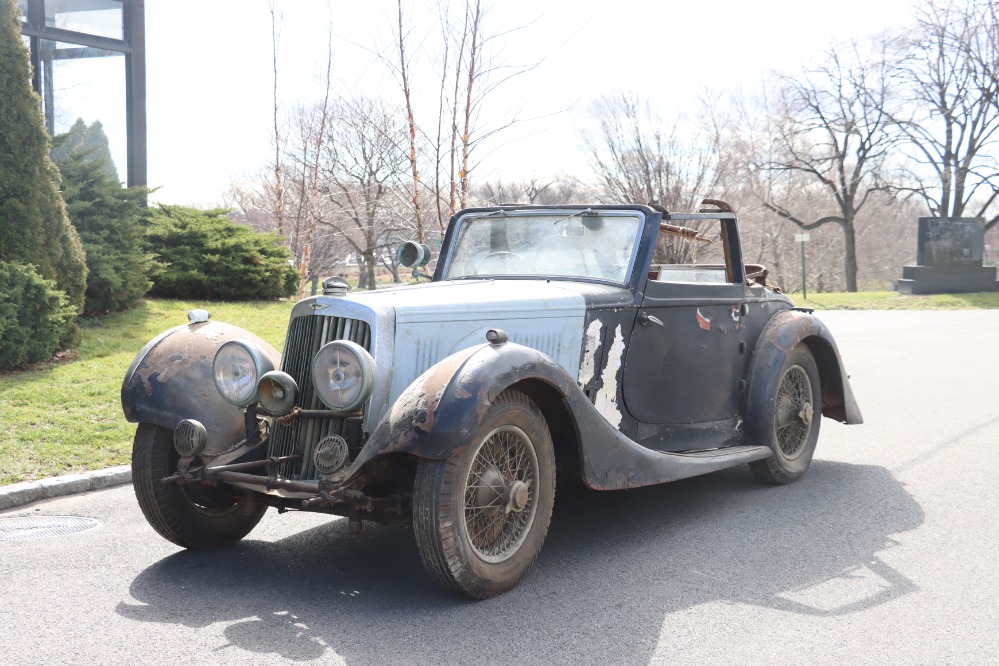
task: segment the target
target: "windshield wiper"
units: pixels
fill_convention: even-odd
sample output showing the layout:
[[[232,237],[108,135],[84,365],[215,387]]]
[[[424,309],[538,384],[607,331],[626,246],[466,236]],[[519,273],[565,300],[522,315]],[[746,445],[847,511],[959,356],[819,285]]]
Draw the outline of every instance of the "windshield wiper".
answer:
[[[560,222],[576,217],[586,215],[595,215],[598,213],[591,208],[587,208],[585,209],[564,217],[555,220],[552,224],[557,224]]]

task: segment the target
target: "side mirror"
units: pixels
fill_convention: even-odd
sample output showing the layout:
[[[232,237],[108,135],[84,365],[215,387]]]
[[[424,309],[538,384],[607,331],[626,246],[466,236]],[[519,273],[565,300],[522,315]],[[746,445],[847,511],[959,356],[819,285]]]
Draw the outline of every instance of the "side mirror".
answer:
[[[422,244],[414,241],[405,241],[398,246],[397,253],[397,258],[400,264],[407,268],[418,268],[427,265],[431,259],[431,250],[426,244]]]

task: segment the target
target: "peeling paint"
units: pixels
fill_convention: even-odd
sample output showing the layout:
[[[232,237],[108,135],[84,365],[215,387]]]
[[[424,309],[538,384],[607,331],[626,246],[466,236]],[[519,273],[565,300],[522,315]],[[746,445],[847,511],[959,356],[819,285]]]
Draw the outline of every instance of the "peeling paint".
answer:
[[[145,359],[137,374],[142,381],[146,395],[152,396],[153,392],[153,378],[160,383],[167,383],[187,368],[196,366],[199,362],[199,358],[188,355],[173,354],[167,359],[159,359],[149,358]],[[154,361],[159,361],[154,366]]]
[[[709,331],[711,330],[711,320],[703,315],[698,308],[696,312],[696,318],[697,322],[702,330]]]
[[[579,384],[584,387],[588,385],[594,378],[596,370],[596,357],[600,342],[601,321],[595,319],[588,327],[585,334],[585,348],[584,355],[579,374]]]
[[[622,328],[619,323],[614,334],[614,339],[607,356],[607,364],[602,373],[603,385],[597,395],[594,405],[597,410],[607,421],[620,428],[623,418],[618,402],[618,385],[617,376],[621,367],[625,348]]]
[[[222,327],[216,326],[203,326],[199,324],[191,325],[192,331],[214,342],[218,341],[220,337],[225,335],[225,331]]]

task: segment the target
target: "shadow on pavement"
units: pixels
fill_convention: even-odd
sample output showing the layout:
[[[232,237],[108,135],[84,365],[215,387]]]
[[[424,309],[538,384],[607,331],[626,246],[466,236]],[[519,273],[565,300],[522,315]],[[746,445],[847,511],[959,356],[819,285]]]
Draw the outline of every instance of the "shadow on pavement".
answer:
[[[786,487],[762,487],[745,467],[653,488],[602,494],[566,484],[558,492],[551,531],[534,571],[520,587],[496,599],[476,603],[458,599],[437,588],[423,570],[408,526],[367,526],[358,538],[348,535],[342,519],[274,542],[247,540],[231,548],[210,552],[183,551],[153,564],[134,579],[129,592],[138,603],[121,601],[116,612],[133,620],[201,627],[221,622],[231,646],[292,661],[329,657],[330,649],[350,664],[443,663],[589,662],[602,654],[624,663],[647,663],[661,638],[669,641],[669,614],[710,601],[753,604],[791,613],[840,615],[881,604],[915,591],[912,582],[880,560],[877,553],[893,545],[892,535],[914,529],[923,522],[923,510],[885,468],[816,460],[804,480]]]

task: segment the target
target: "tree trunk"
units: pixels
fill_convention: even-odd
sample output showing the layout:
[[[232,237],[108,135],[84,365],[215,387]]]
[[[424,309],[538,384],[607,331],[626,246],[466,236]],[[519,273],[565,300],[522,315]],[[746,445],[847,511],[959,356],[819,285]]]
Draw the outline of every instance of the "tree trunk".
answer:
[[[376,281],[376,275],[375,271],[376,265],[374,254],[372,251],[362,253],[362,265],[360,270],[363,272],[365,283],[364,288],[370,290],[374,290],[377,288]]]
[[[843,226],[845,246],[845,264],[844,266],[847,292],[857,292],[857,273],[856,234],[852,218],[844,222]]]

